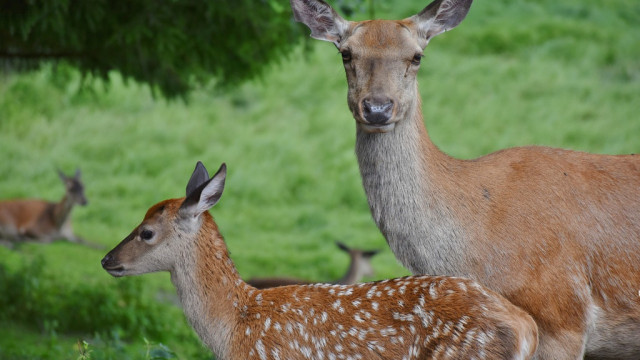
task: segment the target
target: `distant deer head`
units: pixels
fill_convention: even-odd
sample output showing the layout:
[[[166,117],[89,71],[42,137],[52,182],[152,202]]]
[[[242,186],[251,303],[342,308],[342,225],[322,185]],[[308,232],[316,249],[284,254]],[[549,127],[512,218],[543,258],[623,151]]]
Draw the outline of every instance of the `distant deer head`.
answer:
[[[335,282],[338,284],[354,284],[360,281],[364,277],[370,277],[375,276],[375,272],[371,263],[371,258],[380,252],[377,250],[363,250],[355,248],[350,248],[342,242],[337,241],[336,244],[340,249],[348,254],[350,258],[349,268],[343,277]]]
[[[57,171],[60,178],[65,186],[66,192],[66,196],[68,197],[68,201],[72,204],[76,204],[82,206],[86,206],[88,203],[84,193],[84,186],[81,180],[81,173],[80,169],[76,169],[74,176],[69,176],[65,175],[62,171],[58,169]]]

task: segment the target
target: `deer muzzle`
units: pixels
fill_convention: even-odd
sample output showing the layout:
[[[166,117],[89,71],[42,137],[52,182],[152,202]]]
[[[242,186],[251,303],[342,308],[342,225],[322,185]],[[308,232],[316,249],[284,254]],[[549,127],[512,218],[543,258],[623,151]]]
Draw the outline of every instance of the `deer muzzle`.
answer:
[[[366,121],[360,124],[364,130],[368,132],[386,132],[392,130],[395,125],[391,120],[394,112],[394,101],[389,98],[384,98],[372,97],[363,99],[360,106],[362,118]]]

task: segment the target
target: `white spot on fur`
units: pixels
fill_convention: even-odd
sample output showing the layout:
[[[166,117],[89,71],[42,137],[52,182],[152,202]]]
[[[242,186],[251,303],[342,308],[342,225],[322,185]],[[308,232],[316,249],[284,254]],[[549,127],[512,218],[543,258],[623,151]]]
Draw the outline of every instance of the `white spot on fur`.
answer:
[[[256,349],[261,360],[266,360],[267,358],[267,356],[264,345],[263,344],[261,339],[258,339],[256,343]]]

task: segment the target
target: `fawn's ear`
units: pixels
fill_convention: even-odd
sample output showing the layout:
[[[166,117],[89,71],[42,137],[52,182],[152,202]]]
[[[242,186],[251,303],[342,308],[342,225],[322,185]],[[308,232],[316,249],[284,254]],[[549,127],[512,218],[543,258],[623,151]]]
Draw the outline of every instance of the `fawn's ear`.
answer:
[[[188,182],[186,189],[186,196],[188,196],[197,188],[208,180],[209,180],[209,176],[208,172],[202,162],[198,161],[194,170]]]
[[[423,47],[426,46],[431,38],[446,31],[450,30],[457,26],[466,16],[472,3],[472,0],[435,0],[419,13],[407,19],[417,26],[420,37],[424,40]]]
[[[187,195],[181,206],[179,211],[182,216],[196,217],[213,207],[219,200],[223,192],[226,176],[226,165],[223,163],[220,168],[212,178],[202,183]],[[197,166],[195,170],[199,170]],[[191,178],[189,182],[191,183]]]
[[[75,172],[74,178],[77,180],[79,180],[81,176],[81,171],[78,167]]]
[[[333,42],[338,47],[343,37],[349,26],[349,22],[338,15],[334,9],[322,0],[290,0],[291,7],[296,21],[303,23],[311,30],[311,37],[321,40]]]

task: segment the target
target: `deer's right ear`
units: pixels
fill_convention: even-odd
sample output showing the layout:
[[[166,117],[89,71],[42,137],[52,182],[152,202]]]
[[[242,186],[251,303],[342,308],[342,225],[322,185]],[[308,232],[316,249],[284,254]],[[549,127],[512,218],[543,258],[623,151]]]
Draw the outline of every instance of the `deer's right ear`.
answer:
[[[208,210],[218,202],[222,194],[224,187],[226,176],[226,165],[223,163],[215,175],[210,179],[201,184],[187,196],[181,205],[179,212],[183,217],[196,217]]]
[[[291,7],[293,11],[295,20],[304,24],[311,29],[311,37],[320,40],[329,41],[334,43],[338,47],[349,26],[349,22],[340,17],[335,10],[322,0],[290,0]]]

